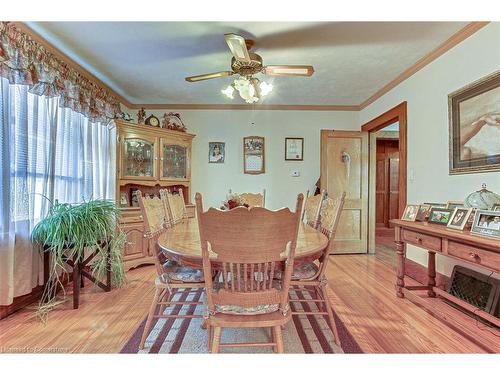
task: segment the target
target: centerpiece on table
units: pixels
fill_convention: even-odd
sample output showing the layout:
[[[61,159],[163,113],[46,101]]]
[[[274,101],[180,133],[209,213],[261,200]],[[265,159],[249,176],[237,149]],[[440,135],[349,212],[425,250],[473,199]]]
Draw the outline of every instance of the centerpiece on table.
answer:
[[[238,207],[247,207],[248,209],[249,205],[237,194],[235,193],[231,193],[227,195],[226,200],[222,202],[222,206],[219,208],[222,210],[229,210]]]

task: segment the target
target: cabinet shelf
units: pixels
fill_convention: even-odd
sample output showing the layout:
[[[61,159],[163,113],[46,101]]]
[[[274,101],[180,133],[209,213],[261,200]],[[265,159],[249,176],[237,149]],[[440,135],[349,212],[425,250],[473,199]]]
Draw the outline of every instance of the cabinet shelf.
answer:
[[[139,207],[135,206],[135,191],[139,190],[146,194],[158,194],[159,189],[165,188],[175,191],[182,190],[187,205],[190,201],[191,189],[191,162],[192,140],[195,135],[187,133],[132,123],[120,120],[115,120],[117,127],[117,154],[116,199],[117,203],[121,208],[120,227],[127,235],[127,242],[123,257],[126,270],[140,265],[153,262],[154,254],[144,236],[144,222]]]

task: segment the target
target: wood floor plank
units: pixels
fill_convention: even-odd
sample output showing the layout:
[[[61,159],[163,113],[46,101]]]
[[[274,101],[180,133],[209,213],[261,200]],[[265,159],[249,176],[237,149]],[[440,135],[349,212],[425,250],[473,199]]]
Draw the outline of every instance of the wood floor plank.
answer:
[[[329,283],[328,296],[337,313],[364,352],[369,353],[481,353],[485,350],[469,340],[409,300],[396,298],[394,286],[395,274],[392,250],[387,246],[375,255],[338,255],[330,257],[327,272]],[[155,267],[147,266],[127,272],[128,282],[125,287],[106,293],[88,286],[82,290],[80,308],[74,311],[70,301],[50,313],[48,325],[44,326],[32,318],[36,306],[32,306],[0,321],[0,347],[4,351],[35,350],[39,352],[112,353],[118,353],[147,314],[154,290]]]

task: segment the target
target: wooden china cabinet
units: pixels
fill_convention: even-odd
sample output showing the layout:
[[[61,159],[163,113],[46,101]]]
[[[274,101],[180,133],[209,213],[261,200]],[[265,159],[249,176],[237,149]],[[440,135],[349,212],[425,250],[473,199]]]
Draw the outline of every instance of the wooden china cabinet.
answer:
[[[142,264],[154,263],[153,249],[149,249],[148,241],[144,236],[144,223],[135,193],[138,189],[145,194],[159,195],[159,190],[166,188],[174,192],[182,189],[184,197],[188,206],[188,214],[194,215],[194,206],[189,203],[191,192],[191,158],[193,134],[144,125],[140,125],[120,120],[115,120],[117,128],[117,159],[116,201],[121,210],[120,221],[120,227],[127,235],[127,241],[124,252],[124,259],[125,269],[128,270]]]

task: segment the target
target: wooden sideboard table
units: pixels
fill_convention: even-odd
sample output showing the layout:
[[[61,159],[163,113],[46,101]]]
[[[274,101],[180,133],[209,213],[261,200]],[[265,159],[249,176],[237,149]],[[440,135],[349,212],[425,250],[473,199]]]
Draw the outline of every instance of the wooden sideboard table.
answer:
[[[430,224],[426,222],[414,222],[399,220],[390,220],[395,227],[395,238],[397,258],[397,270],[396,293],[398,297],[402,298],[406,297],[428,309],[435,309],[436,305],[429,303],[429,298],[424,298],[414,291],[427,291],[427,297],[431,298],[438,296],[454,303],[465,309],[472,314],[480,317],[500,328],[500,319],[495,317],[436,287],[436,280],[435,257],[436,253],[479,267],[487,272],[500,273],[500,240],[475,235],[465,231],[457,231],[438,224]],[[405,286],[405,260],[407,243],[428,250],[428,280],[427,285],[413,286]],[[437,314],[449,323],[453,323],[453,318],[444,314]],[[456,322],[458,326],[461,322]]]

